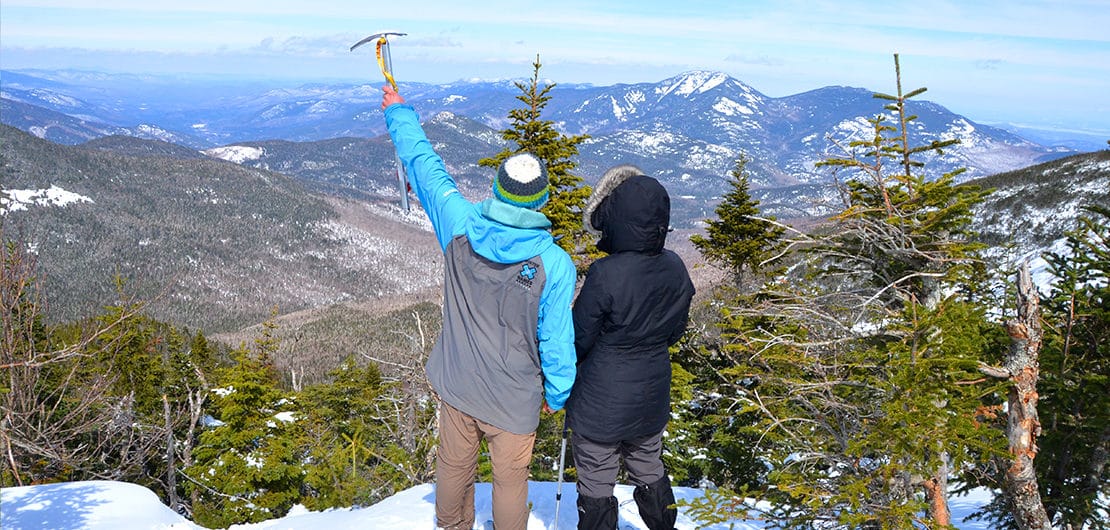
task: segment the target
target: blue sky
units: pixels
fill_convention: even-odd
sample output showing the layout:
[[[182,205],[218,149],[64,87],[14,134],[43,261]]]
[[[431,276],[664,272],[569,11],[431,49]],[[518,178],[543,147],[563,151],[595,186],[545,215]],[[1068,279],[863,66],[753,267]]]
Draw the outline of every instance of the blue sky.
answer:
[[[349,53],[350,44],[383,29],[409,33],[392,40],[393,69],[399,81],[446,82],[469,78],[521,78],[531,75],[531,62],[540,54],[542,76],[554,82],[598,84],[654,82],[694,69],[723,71],[769,96],[780,97],[830,85],[852,86],[894,92],[893,52],[901,56],[904,89],[928,88],[925,98],[982,123],[1004,122],[1110,133],[1110,3],[1106,0],[1042,1],[1014,0],[913,1],[689,0],[550,0],[544,1],[344,0],[4,0],[0,5],[0,69],[62,68],[133,73],[199,73],[226,76],[278,77],[298,81],[359,80],[381,82],[370,46]]]

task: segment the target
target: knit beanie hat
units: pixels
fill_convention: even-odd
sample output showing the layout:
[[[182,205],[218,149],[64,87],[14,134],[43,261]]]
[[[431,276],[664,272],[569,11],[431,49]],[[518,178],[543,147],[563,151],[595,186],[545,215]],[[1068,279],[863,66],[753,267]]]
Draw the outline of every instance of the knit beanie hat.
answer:
[[[510,205],[535,210],[541,208],[547,201],[549,196],[547,171],[542,161],[530,153],[518,153],[509,157],[500,165],[493,184],[493,195],[499,200]]]

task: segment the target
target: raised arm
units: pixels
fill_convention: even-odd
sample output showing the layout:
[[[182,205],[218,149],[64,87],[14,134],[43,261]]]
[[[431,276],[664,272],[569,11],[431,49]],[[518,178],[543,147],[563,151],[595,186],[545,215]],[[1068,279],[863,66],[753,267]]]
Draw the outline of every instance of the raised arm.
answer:
[[[441,248],[445,250],[447,245],[455,235],[473,206],[459,193],[456,183],[447,171],[443,160],[434,150],[419,122],[416,111],[388,85],[383,88],[382,105],[385,112],[386,124],[398,156],[406,170],[410,185],[417,195],[423,208],[431,221]]]

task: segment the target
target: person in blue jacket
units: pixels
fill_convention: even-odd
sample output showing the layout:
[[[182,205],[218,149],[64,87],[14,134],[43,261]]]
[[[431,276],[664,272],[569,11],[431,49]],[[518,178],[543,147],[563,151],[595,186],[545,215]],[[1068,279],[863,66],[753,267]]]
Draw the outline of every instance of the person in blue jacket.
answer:
[[[516,153],[502,162],[493,181],[491,198],[475,204],[465,199],[426,136],[413,109],[391,86],[384,86],[382,101],[387,127],[410,183],[432,224],[445,258],[443,328],[425,366],[427,377],[439,400],[439,445],[437,449],[435,510],[437,529],[472,529],[475,516],[474,491],[479,443],[484,438],[488,444],[493,472],[493,517],[497,530],[525,530],[528,521],[527,480],[540,410],[552,413],[564,407],[577,373],[571,310],[577,271],[568,254],[557,245],[549,232],[550,222],[539,210],[549,198],[548,176],[543,162],[529,153]]]

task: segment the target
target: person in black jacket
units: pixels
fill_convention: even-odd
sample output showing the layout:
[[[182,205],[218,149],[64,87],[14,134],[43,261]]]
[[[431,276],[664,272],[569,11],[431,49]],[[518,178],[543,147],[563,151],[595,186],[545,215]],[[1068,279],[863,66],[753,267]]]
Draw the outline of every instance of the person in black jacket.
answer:
[[[602,235],[597,247],[610,255],[591,264],[572,310],[579,369],[566,408],[576,469],[580,530],[616,529],[618,508],[613,492],[622,459],[634,488],[634,498],[642,518],[650,530],[672,530],[676,517],[673,493],[661,459],[663,433],[670,416],[671,367],[668,348],[684,334],[694,288],[682,259],[664,247],[670,219],[670,198],[661,184],[632,165],[612,167],[600,180],[584,209],[586,228]]]

